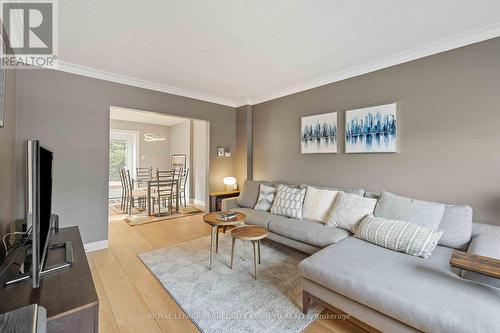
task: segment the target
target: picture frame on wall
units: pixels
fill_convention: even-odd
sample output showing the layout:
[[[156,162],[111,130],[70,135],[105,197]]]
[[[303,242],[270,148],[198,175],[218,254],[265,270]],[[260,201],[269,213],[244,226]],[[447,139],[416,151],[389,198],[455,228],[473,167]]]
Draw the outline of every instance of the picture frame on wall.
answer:
[[[332,112],[323,114],[301,117],[301,154],[326,153],[338,153],[338,125],[337,127],[338,116],[337,112]]]
[[[185,169],[186,167],[186,154],[172,154],[171,157],[171,168],[175,170],[181,169]]]
[[[345,114],[345,153],[398,153],[398,133],[399,131],[397,119],[397,103],[391,103],[382,105],[374,106],[351,110],[347,110]]]
[[[217,150],[217,157],[222,158],[224,157],[225,153],[225,151],[223,147],[218,147]]]

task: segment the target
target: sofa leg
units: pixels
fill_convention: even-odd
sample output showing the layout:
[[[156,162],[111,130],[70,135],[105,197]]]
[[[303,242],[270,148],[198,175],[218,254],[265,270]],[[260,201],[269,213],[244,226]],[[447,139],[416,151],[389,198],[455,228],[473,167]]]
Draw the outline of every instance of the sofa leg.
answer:
[[[306,314],[308,313],[308,311],[311,299],[309,293],[305,291],[303,291],[303,313]]]

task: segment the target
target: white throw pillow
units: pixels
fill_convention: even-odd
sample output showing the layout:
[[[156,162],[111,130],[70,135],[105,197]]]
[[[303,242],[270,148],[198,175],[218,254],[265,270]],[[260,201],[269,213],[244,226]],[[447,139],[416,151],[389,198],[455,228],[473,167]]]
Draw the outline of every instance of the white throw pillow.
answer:
[[[370,198],[366,198],[355,194],[351,194],[343,192],[338,194],[338,197],[334,206],[328,219],[327,226],[338,227],[350,231],[354,233],[358,225],[365,216],[373,214],[377,200]]]
[[[328,215],[334,204],[338,194],[340,191],[331,190],[323,189],[319,189],[309,186],[308,186],[304,202],[303,209],[303,218],[312,220],[323,223],[327,223]]]
[[[276,194],[273,204],[271,208],[271,213],[274,214],[298,219],[302,219],[302,208],[306,189],[295,188],[283,185],[279,185]]]
[[[359,238],[380,246],[396,251],[419,257],[426,258],[430,257],[443,233],[442,231],[437,232],[430,229],[406,222],[402,221],[376,217],[368,214],[361,222],[355,233],[355,237]]]
[[[254,208],[256,210],[265,211],[269,211],[271,208],[273,204],[275,196],[276,190],[276,188],[271,186],[263,185],[265,184],[260,184],[259,196],[258,197],[257,202]]]

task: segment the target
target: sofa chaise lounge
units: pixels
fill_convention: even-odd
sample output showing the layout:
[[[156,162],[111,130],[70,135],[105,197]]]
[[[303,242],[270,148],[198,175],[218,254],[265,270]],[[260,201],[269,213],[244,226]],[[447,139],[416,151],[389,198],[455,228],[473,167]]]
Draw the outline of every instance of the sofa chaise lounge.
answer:
[[[304,311],[306,312],[311,300],[319,302],[335,311],[349,314],[353,322],[372,331],[399,332],[500,332],[500,280],[475,273],[460,271],[449,264],[454,249],[465,250],[469,253],[488,256],[500,259],[500,227],[472,222],[472,210],[467,206],[446,205],[445,213],[438,228],[444,230],[443,236],[431,257],[424,259],[384,248],[354,237],[349,231],[306,220],[293,219],[253,209],[258,197],[260,184],[276,185],[268,182],[246,181],[239,198],[224,199],[222,203],[222,209],[243,212],[247,217],[246,223],[268,228],[268,238],[311,255],[299,264],[299,270],[302,277],[304,296]],[[380,195],[359,189],[351,189],[343,191],[377,199]]]

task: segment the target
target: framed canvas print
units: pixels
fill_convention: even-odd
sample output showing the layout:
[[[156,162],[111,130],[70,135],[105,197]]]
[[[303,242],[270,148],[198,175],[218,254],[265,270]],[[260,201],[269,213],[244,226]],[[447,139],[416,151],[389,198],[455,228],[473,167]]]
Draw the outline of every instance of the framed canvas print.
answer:
[[[186,168],[186,154],[174,154],[172,155],[171,156],[171,168],[174,169],[182,169]]]
[[[306,116],[301,118],[301,154],[318,153],[337,153],[338,134],[337,129],[337,112],[329,113],[311,116]]]
[[[396,153],[398,145],[397,142],[398,133],[397,122],[397,103],[383,105],[370,107],[346,111],[345,124],[345,153]]]

